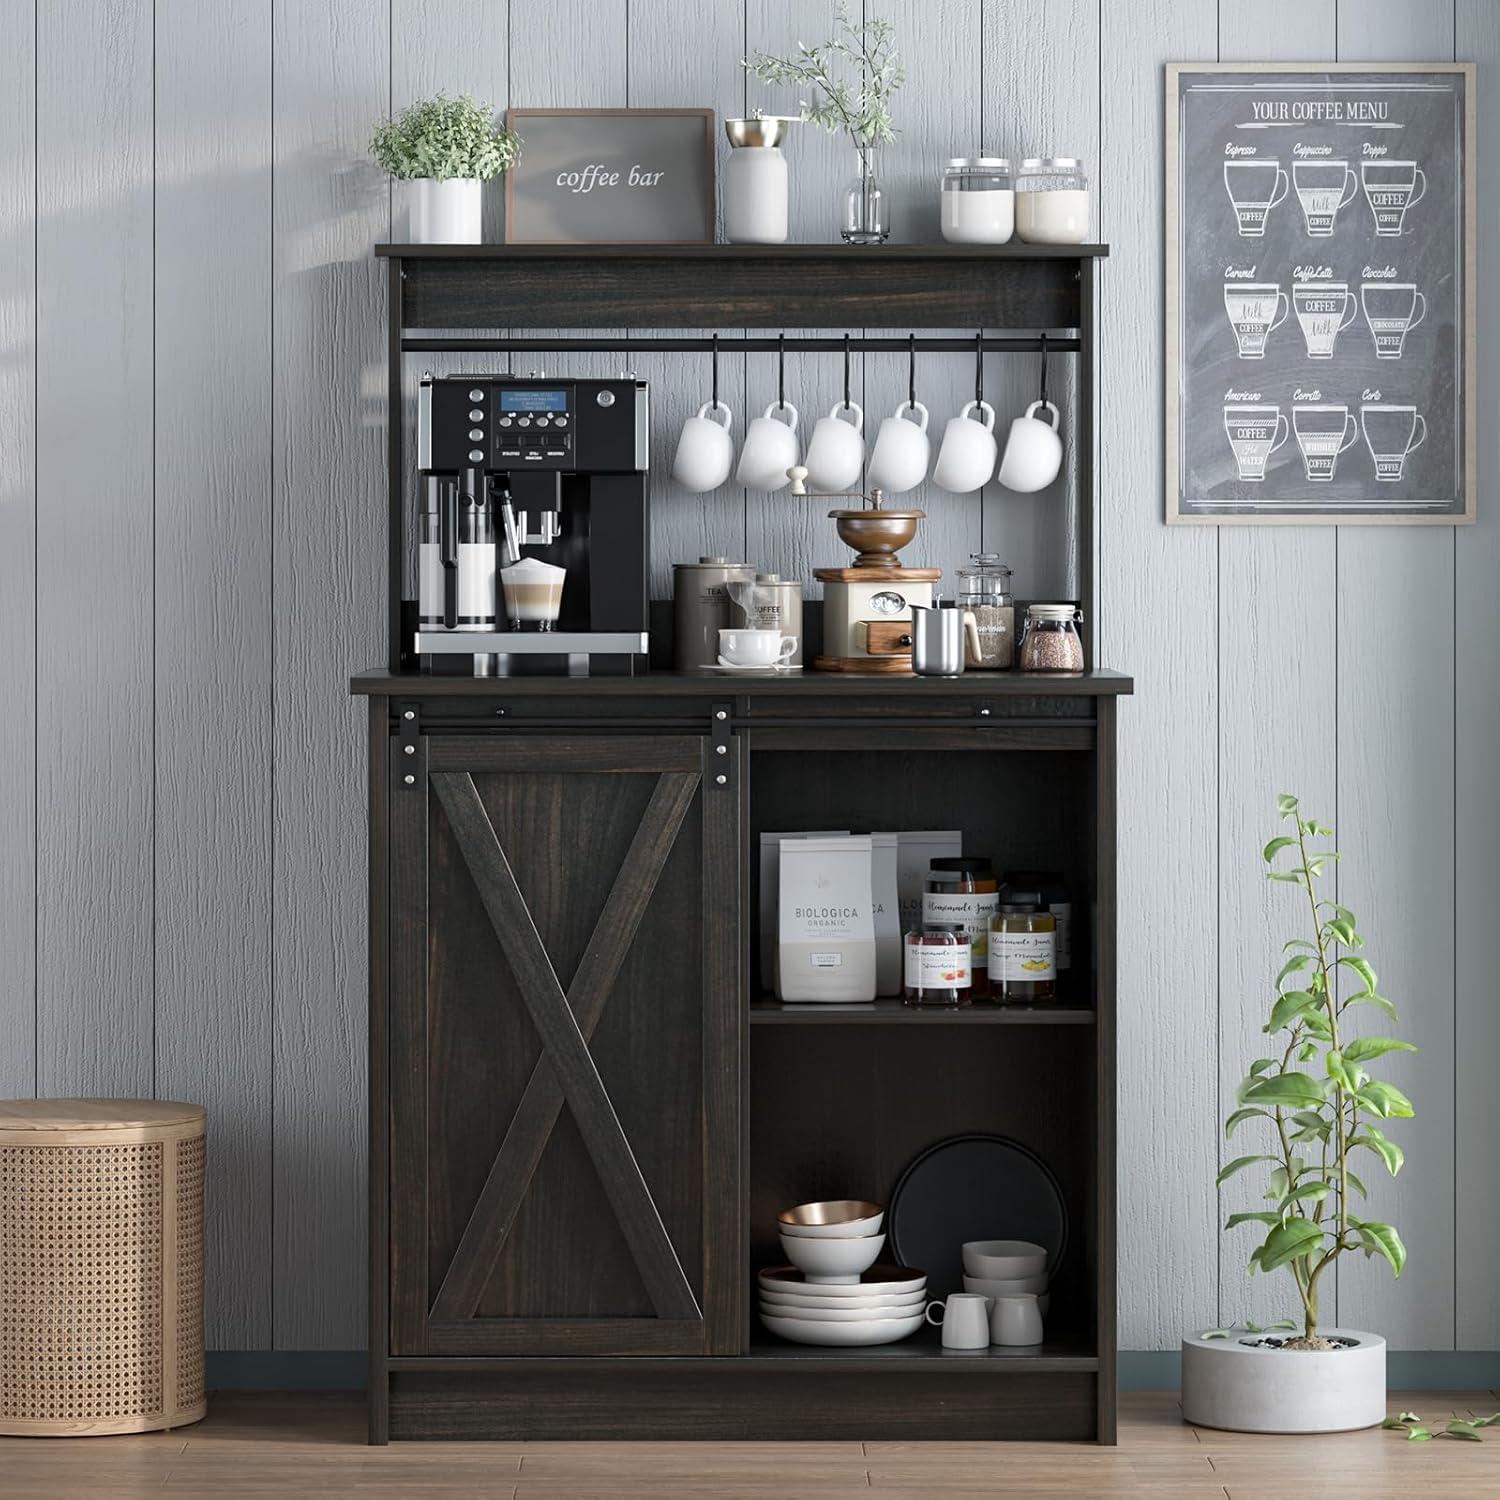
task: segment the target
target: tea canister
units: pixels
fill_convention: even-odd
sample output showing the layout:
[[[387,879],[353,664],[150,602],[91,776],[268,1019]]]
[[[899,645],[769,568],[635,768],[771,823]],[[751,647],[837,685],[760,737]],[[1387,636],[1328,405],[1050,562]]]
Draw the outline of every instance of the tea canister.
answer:
[[[752,583],[756,572],[748,563],[732,562],[721,556],[701,556],[696,563],[677,563],[673,567],[674,668],[683,672],[697,672],[718,661],[719,631],[738,625],[729,590],[730,583]]]

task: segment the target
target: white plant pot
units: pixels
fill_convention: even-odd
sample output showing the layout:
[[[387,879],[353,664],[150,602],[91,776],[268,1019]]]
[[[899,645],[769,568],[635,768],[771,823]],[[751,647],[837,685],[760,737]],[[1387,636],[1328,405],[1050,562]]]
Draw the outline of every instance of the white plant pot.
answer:
[[[1326,1336],[1355,1340],[1355,1345],[1331,1351],[1284,1351],[1256,1344],[1260,1336],[1235,1328],[1227,1338],[1206,1341],[1198,1333],[1182,1340],[1182,1410],[1186,1422],[1211,1428],[1258,1433],[1311,1433],[1353,1430],[1379,1425],[1386,1413],[1386,1345],[1383,1338],[1370,1333],[1346,1329],[1319,1330]],[[1278,1332],[1273,1337],[1290,1338],[1296,1335]]]
[[[413,242],[427,244],[479,244],[482,238],[482,181],[477,179],[417,179],[411,226]]]

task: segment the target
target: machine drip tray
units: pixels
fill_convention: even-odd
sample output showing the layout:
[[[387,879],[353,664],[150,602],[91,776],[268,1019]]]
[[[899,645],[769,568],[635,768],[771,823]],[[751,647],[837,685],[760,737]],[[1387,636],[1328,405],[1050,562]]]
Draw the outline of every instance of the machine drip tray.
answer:
[[[645,655],[649,649],[648,632],[550,632],[418,630],[414,647],[418,654],[462,655],[486,654],[519,655]]]

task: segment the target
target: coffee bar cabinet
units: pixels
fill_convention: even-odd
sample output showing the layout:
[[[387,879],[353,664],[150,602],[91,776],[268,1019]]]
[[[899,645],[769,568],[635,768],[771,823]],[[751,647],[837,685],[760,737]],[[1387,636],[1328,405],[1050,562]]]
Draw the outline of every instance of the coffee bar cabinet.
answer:
[[[972,672],[951,679],[813,673],[730,678],[644,669],[485,677],[418,669],[403,516],[392,532],[391,660],[351,684],[368,706],[370,909],[370,1439],[1115,1439],[1115,752],[1117,707],[1130,679],[1094,668],[1072,678]],[[867,256],[790,246],[770,268],[734,249],[683,256],[529,258],[391,247],[393,402],[401,396],[402,358],[442,329],[580,326],[829,325],[882,287],[923,327],[985,327],[1056,328],[1077,352],[1092,342],[1092,246],[1067,256]],[[760,966],[758,847],[764,831],[960,829],[965,852],[1062,873],[1073,901],[1072,964],[1054,1004],[922,1010],[893,998],[858,1004],[780,1004]],[[936,1327],[879,1347],[817,1347],[781,1341],[753,1310],[756,1272],[782,1262],[776,1212],[809,1199],[860,1198],[887,1204],[904,1169],[932,1144],[963,1134],[1002,1135],[1047,1162],[1068,1223],[1041,1345],[945,1352]],[[1092,505],[1085,482],[1076,577],[1091,604]],[[410,493],[398,422],[391,438],[392,510]],[[1080,406],[1090,401],[1089,362],[1080,355]],[[1088,453],[1088,416],[1078,411],[1073,426]],[[550,303],[548,277],[569,294]]]

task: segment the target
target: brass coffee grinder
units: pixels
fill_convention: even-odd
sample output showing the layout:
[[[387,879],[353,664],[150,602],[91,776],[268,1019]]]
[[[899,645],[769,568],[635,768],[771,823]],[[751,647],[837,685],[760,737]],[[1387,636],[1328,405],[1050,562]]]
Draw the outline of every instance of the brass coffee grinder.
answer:
[[[849,673],[910,675],[912,671],[912,640],[910,629],[913,606],[932,606],[934,584],[942,577],[942,569],[904,567],[898,550],[912,542],[925,510],[884,508],[879,488],[862,497],[865,508],[830,510],[840,539],[856,553],[851,567],[814,569],[814,577],[824,584],[823,651],[813,661],[814,670]],[[805,483],[808,470],[800,465],[789,470],[791,495],[811,497]],[[841,495],[826,498],[850,499],[856,497]]]

